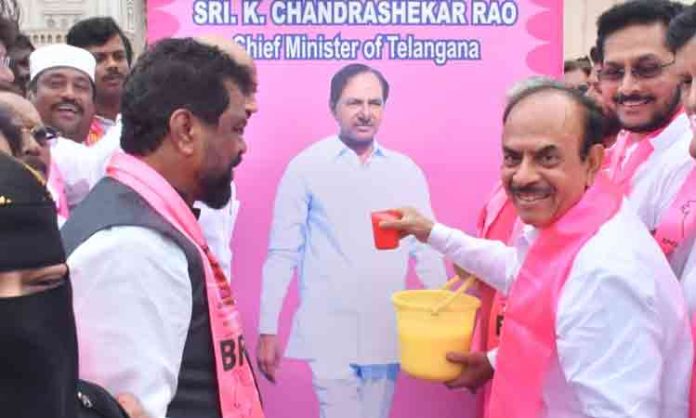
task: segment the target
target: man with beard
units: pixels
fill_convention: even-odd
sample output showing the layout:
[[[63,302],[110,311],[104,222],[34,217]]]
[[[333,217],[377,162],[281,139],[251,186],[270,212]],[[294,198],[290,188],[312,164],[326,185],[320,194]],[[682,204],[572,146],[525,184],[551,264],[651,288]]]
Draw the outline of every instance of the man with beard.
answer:
[[[314,389],[319,402],[322,417],[344,417],[383,418],[388,416],[399,367],[395,320],[390,298],[394,292],[404,289],[409,260],[415,258],[417,275],[427,287],[441,286],[446,277],[442,257],[414,239],[405,240],[399,248],[389,251],[379,251],[373,244],[371,213],[406,201],[428,214],[432,213],[426,179],[418,166],[409,158],[378,143],[375,138],[380,127],[389,93],[389,84],[379,71],[361,64],[350,64],[339,70],[332,78],[329,101],[330,109],[338,125],[339,133],[316,142],[292,159],[279,183],[275,204],[268,254],[264,264],[257,354],[260,370],[274,383],[281,356],[281,347],[277,336],[279,316],[294,270],[298,271],[301,293],[301,305],[296,314],[286,356],[308,361],[312,372]]]
[[[681,105],[680,82],[676,69],[674,52],[668,48],[666,34],[669,23],[684,6],[661,0],[637,0],[617,5],[602,14],[598,20],[598,33],[597,48],[603,64],[599,74],[601,90],[605,100],[613,100],[623,129],[609,155],[608,172],[611,178],[623,191],[635,208],[643,222],[654,235],[668,259],[677,277],[684,283],[684,278],[691,273],[686,262],[696,249],[691,238],[673,235],[675,201],[694,165],[688,151],[692,136],[689,119]]]
[[[94,86],[95,78],[94,73],[96,62],[92,54],[83,49],[63,44],[54,44],[38,48],[30,56],[30,80],[28,97],[37,109],[44,123],[60,131],[64,137],[79,143],[86,141],[94,112]]]
[[[76,313],[82,375],[114,392],[129,390],[141,400],[145,409],[152,417],[263,417],[260,399],[244,346],[240,318],[232,292],[197,223],[193,203],[198,200],[218,209],[229,201],[233,169],[247,148],[242,136],[248,119],[244,101],[251,88],[250,74],[218,49],[187,39],[166,39],[152,46],[136,63],[123,90],[121,146],[124,152],[113,156],[104,177],[72,214],[62,231],[75,290],[74,307]]]
[[[96,81],[95,108],[95,115],[86,143],[90,145],[98,141],[114,124],[120,112],[123,83],[129,71],[132,60],[132,48],[130,42],[121,29],[111,17],[95,17],[79,21],[69,31],[66,37],[66,42],[70,45],[85,49],[94,55],[97,63],[95,77]]]
[[[59,139],[55,145],[56,162],[62,172],[66,200],[70,208],[74,207],[85,197],[88,192],[105,174],[106,165],[113,154],[120,151],[120,139],[122,132],[122,124],[119,118],[102,140],[90,147]],[[224,272],[231,277],[232,252],[230,246],[233,231],[240,205],[236,191],[236,185],[232,181],[231,186],[232,194],[227,205],[219,209],[212,209],[202,202],[195,202],[194,207],[201,211],[198,219],[208,244],[217,258]],[[234,61],[250,72],[252,86],[245,98],[245,109],[249,118],[258,111],[256,92],[258,84],[256,67],[252,59],[240,45],[230,39],[210,35],[197,38],[200,42],[219,48]]]
[[[541,85],[522,91],[508,103],[503,115],[501,180],[524,226],[514,245],[478,238],[434,222],[410,208],[402,209],[403,219],[382,223],[383,228],[394,228],[432,246],[460,266],[509,297],[499,350],[496,355],[449,353],[448,359],[464,364],[463,376],[490,362],[495,368],[488,418],[577,417],[605,417],[686,418],[689,381],[693,352],[686,305],[676,279],[657,245],[618,188],[601,171],[604,148],[602,144],[603,122],[600,110],[588,98],[564,86]]]

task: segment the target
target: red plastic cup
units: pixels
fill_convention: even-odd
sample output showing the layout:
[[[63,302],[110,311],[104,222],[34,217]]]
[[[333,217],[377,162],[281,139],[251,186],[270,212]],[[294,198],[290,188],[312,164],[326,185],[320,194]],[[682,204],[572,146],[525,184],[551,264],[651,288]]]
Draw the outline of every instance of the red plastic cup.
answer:
[[[380,250],[388,250],[398,248],[400,239],[399,232],[394,229],[384,229],[379,226],[380,222],[385,221],[402,219],[401,213],[395,210],[385,210],[381,211],[376,211],[371,213],[371,217],[373,229],[374,240],[376,248]]]

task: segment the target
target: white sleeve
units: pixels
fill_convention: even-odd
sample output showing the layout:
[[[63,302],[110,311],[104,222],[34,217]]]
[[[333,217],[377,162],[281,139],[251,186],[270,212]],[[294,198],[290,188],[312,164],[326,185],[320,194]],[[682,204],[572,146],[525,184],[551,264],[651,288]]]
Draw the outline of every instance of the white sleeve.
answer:
[[[179,247],[155,231],[137,227],[115,227],[96,233],[75,250],[68,259],[74,291],[74,304],[79,344],[80,377],[100,384],[115,394],[126,392],[134,394],[141,402],[147,413],[154,418],[163,418],[176,390],[179,370],[190,321],[192,308],[190,282],[185,255]]]
[[[91,147],[86,146],[65,138],[58,138],[51,149],[51,157],[59,169],[63,177],[65,194],[70,208],[74,207],[79,204],[94,186],[105,174],[106,166],[112,155],[120,150],[120,124],[118,129],[113,126],[98,143]]]
[[[233,182],[231,185],[231,197],[227,205],[220,209],[212,209],[201,202],[195,202],[194,207],[201,210],[198,222],[208,245],[215,256],[228,279],[231,280],[232,274],[232,251],[230,247],[235,223],[240,204],[236,197],[236,189]]]
[[[259,326],[259,333],[277,335],[279,317],[283,302],[294,271],[300,262],[305,245],[307,224],[310,200],[309,192],[301,176],[291,163],[279,184],[276,197],[267,258],[263,266]]]
[[[460,231],[438,223],[434,225],[428,240],[430,245],[460,267],[476,276],[503,294],[507,294],[511,284],[514,280],[518,265],[517,251],[513,247],[509,247],[498,241],[472,237]]]
[[[59,137],[51,148],[51,158],[59,170],[63,178],[65,195],[69,207],[73,207],[80,203],[89,192],[92,185],[92,179],[94,175],[90,164],[89,149],[85,146],[65,138]]]
[[[607,417],[658,418],[660,403],[658,399],[662,391],[661,382],[665,359],[661,350],[662,328],[654,298],[631,289],[626,280],[616,274],[598,269],[593,270],[569,278],[560,295],[556,320],[556,337],[559,362],[564,376],[580,404],[584,416],[592,417]],[[644,277],[647,282],[654,279],[650,277]]]

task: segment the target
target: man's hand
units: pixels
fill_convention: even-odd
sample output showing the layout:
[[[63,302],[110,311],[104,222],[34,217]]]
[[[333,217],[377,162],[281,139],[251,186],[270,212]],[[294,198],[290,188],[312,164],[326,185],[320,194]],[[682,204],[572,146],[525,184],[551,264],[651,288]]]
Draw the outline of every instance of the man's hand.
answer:
[[[465,387],[474,394],[479,388],[485,384],[493,377],[494,371],[485,352],[476,352],[467,354],[455,353],[447,353],[447,360],[451,362],[463,365],[464,368],[460,376],[453,380],[445,383],[448,388],[453,389]]]
[[[259,337],[257,349],[257,362],[259,369],[262,373],[270,382],[275,383],[275,374],[280,362],[280,350],[278,344],[276,335],[262,334]]]
[[[120,405],[126,412],[130,418],[150,418],[145,412],[142,406],[138,400],[134,395],[128,393],[124,393],[117,396],[116,399]]]
[[[380,227],[386,229],[395,229],[399,231],[401,236],[413,235],[420,241],[426,243],[434,224],[434,221],[428,219],[422,215],[414,208],[407,207],[396,209],[402,216],[400,220],[387,221],[383,221],[380,223]]]

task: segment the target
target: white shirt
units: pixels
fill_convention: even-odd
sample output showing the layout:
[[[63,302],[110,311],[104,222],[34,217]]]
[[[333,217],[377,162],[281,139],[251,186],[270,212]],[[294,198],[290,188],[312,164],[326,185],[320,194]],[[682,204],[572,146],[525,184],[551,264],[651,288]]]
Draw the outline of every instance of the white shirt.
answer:
[[[688,118],[684,113],[678,117],[659,135],[650,140],[654,148],[654,152],[637,170],[632,179],[632,187],[628,199],[635,209],[639,216],[650,231],[654,231],[660,224],[664,215],[668,210],[688,175],[696,165],[688,150],[693,135]],[[669,258],[670,265],[682,284],[691,311],[696,313],[696,289],[685,287],[696,285],[696,262],[686,264],[689,258],[696,259],[696,248],[693,244],[693,238],[682,243],[672,254]],[[627,157],[624,162],[629,160],[628,156],[639,144],[635,143],[627,151]]]
[[[674,275],[656,243],[629,206],[624,204],[618,213],[603,225],[578,253],[559,298],[555,323],[557,355],[546,377],[543,389],[545,417],[554,418],[589,417],[686,418],[688,410],[688,399],[693,353],[686,305]],[[538,231],[529,226],[525,227],[514,248],[499,242],[470,237],[463,233],[438,224],[434,227],[428,242],[461,267],[473,273],[504,294],[508,292]]]
[[[112,393],[132,393],[140,400],[148,415],[154,418],[165,417],[167,407],[176,392],[179,371],[192,311],[191,288],[187,263],[184,253],[173,241],[150,229],[129,226],[109,228],[96,233],[75,250],[68,259],[73,289],[73,300],[79,346],[80,377],[100,384]]]
[[[427,287],[440,286],[446,278],[442,256],[412,238],[402,240],[398,249],[383,251],[375,249],[370,215],[372,211],[411,205],[428,215],[432,214],[427,183],[422,171],[408,157],[375,144],[375,151],[364,163],[335,136],[315,143],[295,157],[289,164],[278,186],[271,230],[268,257],[264,263],[259,331],[264,334],[277,334],[278,319],[289,284],[296,268],[298,274],[301,303],[293,319],[293,327],[287,349],[287,356],[304,359],[320,359],[341,368],[350,363],[365,364],[398,363],[395,318],[390,298],[394,292],[404,289],[409,257],[415,258],[417,274]]]
[[[51,157],[59,168],[63,176],[65,193],[70,209],[78,205],[101,178],[105,175],[107,166],[113,154],[121,151],[120,142],[122,123],[119,115],[113,127],[107,131],[103,138],[90,148],[86,146],[65,138],[58,138],[51,150]],[[240,204],[236,197],[236,188],[232,182],[232,197],[226,206],[219,210],[211,209],[202,203],[198,202],[193,206],[201,210],[199,222],[209,246],[215,255],[227,276],[231,277],[232,252],[230,246],[233,230]]]
[[[198,221],[208,245],[217,259],[227,277],[231,280],[232,276],[232,259],[233,255],[231,247],[231,242],[235,224],[240,207],[240,201],[237,199],[236,186],[234,182],[231,183],[231,197],[228,203],[221,209],[212,209],[201,202],[195,202],[194,207],[200,210]]]

